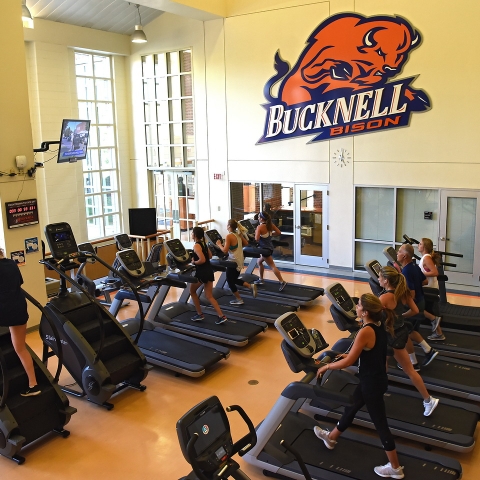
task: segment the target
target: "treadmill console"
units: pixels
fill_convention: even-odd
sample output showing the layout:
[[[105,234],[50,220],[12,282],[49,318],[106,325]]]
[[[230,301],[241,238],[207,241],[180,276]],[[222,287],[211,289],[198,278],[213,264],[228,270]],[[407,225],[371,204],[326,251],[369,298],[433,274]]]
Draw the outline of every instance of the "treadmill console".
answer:
[[[221,259],[225,259],[228,258],[228,253],[226,254],[215,244],[219,239],[223,243],[223,239],[217,230],[213,229],[205,232],[205,236],[208,243],[208,246],[212,254],[212,255],[216,256]]]
[[[332,303],[335,308],[346,315],[350,319],[355,320],[357,316],[356,313],[356,306],[352,299],[343,286],[339,283],[335,283],[330,285],[325,289],[325,293],[328,298]]]
[[[87,242],[78,245],[78,251],[81,252],[87,252],[92,254],[96,254],[95,249],[91,243]]]
[[[190,262],[190,255],[187,251],[182,243],[179,239],[170,239],[172,240],[167,240],[164,244],[167,250],[168,254],[170,254],[173,258],[176,263],[182,264]]]
[[[181,418],[177,423],[176,429],[181,449],[185,458],[190,464],[198,467],[204,472],[210,473],[215,472],[231,457],[233,450],[233,445],[228,418],[220,401],[217,396],[212,396],[194,407]],[[194,459],[188,453],[188,445],[193,436],[198,437],[193,447]]]
[[[255,236],[255,228],[252,224],[249,219],[244,219],[237,222],[245,228],[247,229],[247,233],[249,237],[254,238]]]
[[[63,221],[62,223],[50,224],[45,227],[45,235],[49,248],[54,259],[60,260],[70,255],[78,253],[78,248],[71,228],[69,224]]]
[[[381,270],[382,266],[377,260],[369,260],[365,265],[365,267],[367,271],[372,279],[378,282],[379,275]]]
[[[383,249],[383,253],[388,260],[389,262],[393,263],[397,262],[397,253],[393,247],[387,247]]]
[[[118,250],[131,249],[133,245],[131,240],[129,236],[126,234],[119,234],[114,236],[116,242]]]
[[[275,322],[275,326],[290,347],[303,357],[310,358],[316,353],[328,347],[328,345],[319,331],[314,329],[307,329],[299,318],[295,313],[289,312],[279,317]]]
[[[142,277],[145,273],[145,267],[139,257],[135,250],[131,249],[125,249],[127,250],[122,250],[116,253],[116,256],[122,266],[128,274],[134,277]]]
[[[219,233],[216,229],[215,229],[205,232],[205,234],[206,238],[207,236],[208,241],[216,245],[216,243],[219,239],[223,244],[223,239]]]

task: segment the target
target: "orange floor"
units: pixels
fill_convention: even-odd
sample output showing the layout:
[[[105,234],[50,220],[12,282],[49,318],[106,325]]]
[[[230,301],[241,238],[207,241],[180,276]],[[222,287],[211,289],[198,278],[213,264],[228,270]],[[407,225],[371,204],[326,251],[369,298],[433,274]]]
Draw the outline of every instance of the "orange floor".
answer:
[[[173,480],[187,474],[190,470],[179,449],[175,428],[176,420],[198,402],[211,395],[217,395],[224,405],[239,404],[244,408],[255,425],[262,420],[287,384],[301,377],[290,371],[280,350],[280,337],[274,327],[270,328],[245,348],[232,348],[231,357],[201,378],[176,377],[168,371],[154,367],[144,382],[148,388],[144,393],[128,389],[112,399],[115,407],[111,412],[81,399],[69,397],[71,404],[78,409],[67,428],[72,432],[68,439],[52,436],[24,449],[26,461],[21,467],[4,458],[0,458],[0,477],[5,480],[46,479],[146,479]],[[299,315],[307,326],[319,329],[330,344],[343,336],[329,320],[330,303],[326,297],[320,297],[313,306],[300,310]],[[433,451],[457,458],[463,466],[465,480],[476,479],[480,474],[480,447],[476,447],[470,454],[459,454],[437,449]],[[324,287],[336,280],[331,277],[301,274],[285,273],[287,281]],[[368,284],[360,281],[341,280],[349,293],[357,296],[369,290]],[[234,440],[246,433],[246,428],[236,413],[229,414]],[[480,298],[461,295],[448,295],[451,302],[472,305],[480,305]],[[260,471],[251,467],[240,459],[239,463],[252,480],[264,478]],[[27,340],[37,353],[41,353],[41,343],[37,331],[29,334]],[[414,475],[406,471],[406,478],[419,479]],[[128,307],[121,310],[122,317],[128,315]],[[258,384],[250,385],[250,380],[256,380]],[[62,382],[69,383],[67,376]]]

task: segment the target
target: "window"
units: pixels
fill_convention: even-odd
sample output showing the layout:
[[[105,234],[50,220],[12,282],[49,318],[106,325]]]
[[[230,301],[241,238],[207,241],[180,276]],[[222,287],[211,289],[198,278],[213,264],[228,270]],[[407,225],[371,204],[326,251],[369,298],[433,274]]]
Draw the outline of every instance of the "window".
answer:
[[[111,57],[102,55],[97,55],[81,52],[75,52],[75,60],[76,78],[79,118],[91,120],[90,138],[87,158],[83,163],[84,190],[86,210],[88,238],[90,240],[113,235],[121,231],[121,217],[118,184],[118,164],[116,142],[115,124],[114,120],[113,81]]]
[[[383,249],[390,246],[397,247],[402,243],[404,234],[417,239],[425,237],[433,239],[437,238],[438,226],[439,198],[438,191],[433,189],[423,189],[388,187],[356,187],[355,194],[355,234],[354,269],[359,270],[363,269],[366,262],[375,259],[385,264]]]
[[[147,166],[154,168],[195,168],[195,160],[193,103],[192,80],[192,58],[190,49],[180,51],[142,56],[142,71],[145,139]]]

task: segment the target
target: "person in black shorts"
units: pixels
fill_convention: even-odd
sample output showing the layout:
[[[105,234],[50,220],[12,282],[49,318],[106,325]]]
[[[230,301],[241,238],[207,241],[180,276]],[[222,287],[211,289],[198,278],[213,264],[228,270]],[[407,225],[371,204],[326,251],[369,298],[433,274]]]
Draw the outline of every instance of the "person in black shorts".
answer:
[[[190,285],[190,293],[197,312],[191,319],[193,321],[200,321],[205,318],[202,312],[199,298],[197,292],[202,283],[204,287],[205,296],[215,310],[218,316],[217,324],[221,324],[227,321],[226,315],[224,315],[212,293],[214,279],[214,272],[210,263],[211,253],[204,241],[204,230],[200,227],[194,227],[192,231],[192,237],[195,243],[193,249],[193,256],[192,263],[195,267],[196,271],[195,276],[199,281]]]
[[[413,385],[423,397],[424,412],[424,416],[430,416],[438,405],[439,401],[437,398],[431,397],[425,386],[423,379],[414,368],[410,360],[406,347],[411,329],[411,324],[406,320],[418,314],[418,308],[414,302],[410,292],[406,283],[405,277],[394,268],[389,266],[384,266],[379,273],[379,284],[383,288],[378,297],[384,307],[395,311],[396,317],[393,327],[394,329],[394,336],[387,332],[387,341],[392,353],[399,366],[409,377]]]
[[[272,236],[281,234],[281,233],[277,226],[273,224],[270,216],[265,212],[260,212],[258,215],[259,224],[256,229],[255,238],[261,248],[269,250],[270,254],[263,254],[258,258],[257,262],[259,269],[259,280],[254,282],[258,285],[263,285],[264,267],[263,262],[266,262],[269,267],[270,267],[280,283],[279,291],[283,291],[287,284],[284,280],[281,273],[276,266],[272,256],[274,248],[272,241]]]
[[[408,287],[419,310],[419,314],[410,318],[413,328],[410,333],[408,342],[406,348],[414,367],[419,370],[418,362],[414,350],[413,342],[417,343],[425,352],[425,358],[422,366],[430,364],[438,354],[438,351],[433,348],[427,343],[419,332],[419,327],[424,317],[423,313],[425,306],[425,300],[423,290],[423,283],[426,279],[420,268],[413,261],[414,250],[412,245],[408,244],[403,244],[399,249],[397,255],[397,260],[402,266],[401,272],[404,276]]]
[[[21,287],[23,280],[21,273],[17,265],[13,260],[5,258],[4,254],[4,250],[0,248],[0,327],[9,327],[12,343],[15,350],[27,374],[29,384],[27,389],[20,394],[23,396],[35,396],[40,394],[41,390],[37,383],[33,361],[31,356],[26,348],[26,331],[28,318],[27,303]]]
[[[354,404],[345,408],[342,416],[337,425],[331,432],[315,425],[314,432],[317,437],[322,440],[328,449],[334,448],[340,435],[351,425],[359,409],[366,405],[369,414],[379,435],[389,461],[386,465],[374,467],[374,471],[378,476],[400,479],[404,478],[403,467],[400,466],[395,446],[395,442],[388,425],[383,394],[387,391],[388,383],[386,368],[387,342],[387,329],[393,335],[393,326],[396,316],[393,310],[385,309],[378,298],[371,293],[362,295],[356,307],[357,315],[363,323],[348,354],[343,354],[341,359],[333,363],[328,364],[318,369],[317,376],[321,376],[328,370],[344,369],[352,365],[359,360],[358,377],[360,381],[353,394]],[[384,323],[384,313],[387,318]]]

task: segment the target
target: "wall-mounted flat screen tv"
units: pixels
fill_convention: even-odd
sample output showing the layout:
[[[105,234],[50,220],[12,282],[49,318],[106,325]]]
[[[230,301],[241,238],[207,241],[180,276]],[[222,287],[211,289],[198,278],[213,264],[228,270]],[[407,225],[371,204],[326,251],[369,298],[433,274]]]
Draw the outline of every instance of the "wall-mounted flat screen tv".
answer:
[[[87,151],[89,136],[90,124],[90,120],[78,120],[64,119],[62,123],[60,144],[57,161],[58,163],[73,162],[85,159],[87,155]]]

